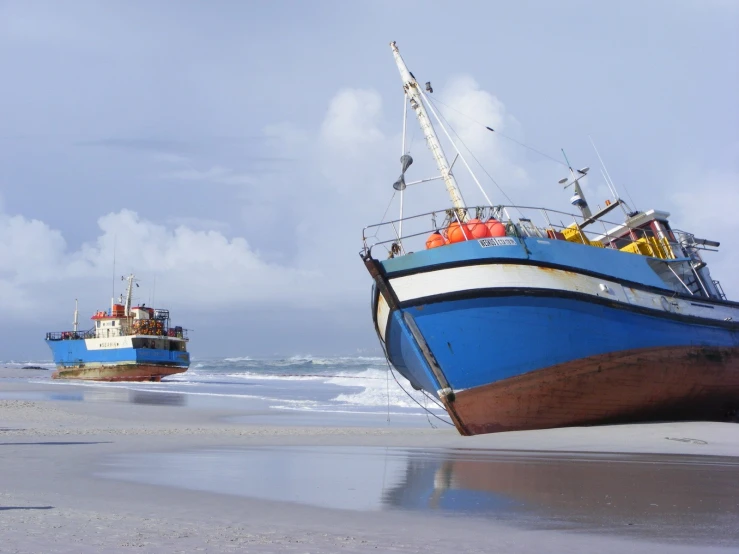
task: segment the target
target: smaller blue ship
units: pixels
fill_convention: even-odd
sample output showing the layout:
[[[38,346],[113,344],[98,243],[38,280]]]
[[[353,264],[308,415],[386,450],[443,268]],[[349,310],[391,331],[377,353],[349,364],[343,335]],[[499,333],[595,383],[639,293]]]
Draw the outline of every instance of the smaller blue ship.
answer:
[[[184,372],[188,369],[190,361],[187,345],[186,330],[179,326],[171,326],[169,311],[144,306],[132,306],[132,296],[135,279],[133,274],[123,278],[128,283],[125,301],[121,298],[118,304],[112,301],[110,312],[98,311],[91,317],[95,327],[87,331],[78,331],[78,311],[75,307],[73,331],[49,332],[46,336],[46,341],[52,351],[57,370],[53,374],[54,379],[77,379],[101,381],[159,381],[165,376]]]

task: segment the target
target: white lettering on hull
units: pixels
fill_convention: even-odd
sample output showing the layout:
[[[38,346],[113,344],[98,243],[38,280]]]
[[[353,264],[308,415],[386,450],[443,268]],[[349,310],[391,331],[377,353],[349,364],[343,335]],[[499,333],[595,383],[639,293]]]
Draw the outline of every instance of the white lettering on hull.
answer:
[[[115,338],[97,338],[85,339],[85,343],[88,351],[113,349],[128,348],[133,348],[132,337],[117,337]]]

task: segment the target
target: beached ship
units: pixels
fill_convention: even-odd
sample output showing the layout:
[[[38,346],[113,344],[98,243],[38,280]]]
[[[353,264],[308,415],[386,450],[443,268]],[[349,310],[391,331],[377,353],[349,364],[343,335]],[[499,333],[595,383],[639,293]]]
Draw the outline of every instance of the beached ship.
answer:
[[[53,373],[53,378],[105,381],[160,381],[162,377],[187,371],[190,362],[187,344],[186,330],[179,326],[170,326],[170,315],[168,310],[154,309],[144,305],[132,307],[134,274],[125,278],[128,282],[125,301],[121,298],[118,304],[112,300],[110,311],[98,311],[91,317],[95,327],[87,331],[78,331],[78,311],[75,307],[74,330],[47,333],[46,341],[52,351],[57,370]]]
[[[402,79],[406,103],[416,115],[440,176],[406,183],[405,174],[413,160],[402,145],[401,176],[393,186],[400,195],[400,218],[365,228],[362,258],[373,280],[372,315],[379,338],[390,362],[415,387],[440,398],[460,433],[467,435],[500,431],[657,420],[722,420],[736,416],[739,405],[739,303],[728,301],[719,282],[713,279],[700,252],[717,248],[720,244],[671,227],[666,211],[635,211],[619,196],[604,166],[604,178],[614,196],[593,213],[580,186],[590,168],[574,169],[559,184],[574,191],[571,201],[580,214],[551,209],[492,204],[476,176],[470,175],[488,204],[465,206],[453,170],[456,163],[470,168],[429,96],[433,90],[428,82],[422,90],[392,42],[391,47]],[[445,209],[410,217],[403,216],[403,197],[408,186],[436,179],[443,181],[452,203]],[[451,165],[446,158],[429,111],[456,153]]]

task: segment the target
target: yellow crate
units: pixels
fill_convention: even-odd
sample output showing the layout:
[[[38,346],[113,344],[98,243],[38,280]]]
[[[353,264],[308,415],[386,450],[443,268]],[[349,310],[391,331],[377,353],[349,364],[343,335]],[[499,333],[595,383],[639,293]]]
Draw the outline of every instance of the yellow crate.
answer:
[[[662,244],[662,249],[665,254],[665,258],[668,259],[675,259],[676,257],[674,254],[667,238],[663,238],[660,240],[661,246]]]
[[[650,256],[652,255],[652,250],[647,243],[646,239],[642,238],[620,249],[622,252],[626,252]]]
[[[659,241],[654,237],[648,237],[648,243],[652,250],[652,256],[664,259],[667,257]]]
[[[579,229],[575,223],[563,229],[562,233],[567,241],[579,243],[584,244],[589,244],[589,241]]]

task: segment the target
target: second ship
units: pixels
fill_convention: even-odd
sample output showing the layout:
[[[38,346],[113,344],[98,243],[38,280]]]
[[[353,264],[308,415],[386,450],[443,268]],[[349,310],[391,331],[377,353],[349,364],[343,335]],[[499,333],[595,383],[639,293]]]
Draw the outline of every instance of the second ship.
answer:
[[[101,381],[159,381],[165,376],[185,372],[190,364],[187,342],[186,330],[179,326],[170,326],[170,311],[142,306],[132,306],[134,275],[123,278],[128,281],[126,296],[117,303],[112,300],[110,312],[98,311],[92,317],[94,327],[87,331],[78,331],[78,312],[75,308],[74,327],[73,331],[48,332],[45,340],[51,349],[57,369],[51,377],[58,379],[77,379]]]

